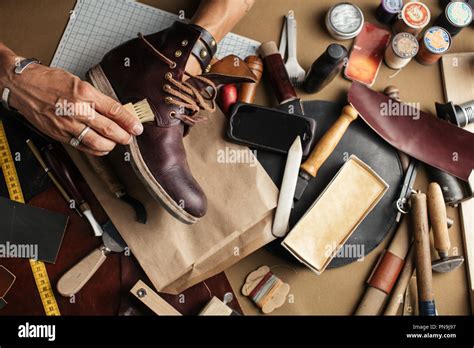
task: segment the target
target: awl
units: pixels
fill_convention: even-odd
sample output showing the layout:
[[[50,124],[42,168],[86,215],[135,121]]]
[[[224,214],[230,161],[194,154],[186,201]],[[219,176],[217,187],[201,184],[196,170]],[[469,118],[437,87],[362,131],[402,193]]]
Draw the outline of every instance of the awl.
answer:
[[[301,165],[297,184],[294,198],[296,200],[300,200],[310,180],[316,176],[318,171],[320,168],[331,154],[342,138],[350,124],[358,117],[357,111],[352,106],[348,105],[343,108],[343,109],[341,114],[335,122],[325,134],[321,138],[317,143],[307,160]]]
[[[280,192],[276,211],[272,229],[272,234],[276,237],[284,237],[288,231],[288,228],[291,210],[293,205],[293,201],[298,175],[299,167],[301,163],[303,152],[300,137],[297,137],[293,143],[289,150]]]
[[[48,165],[48,170],[51,170],[59,183],[72,199],[74,204],[84,215],[89,222],[94,232],[95,236],[102,236],[103,230],[96,220],[89,205],[84,198],[79,188],[75,183],[77,170],[71,167],[65,155],[51,144],[49,144],[43,151],[46,164]]]

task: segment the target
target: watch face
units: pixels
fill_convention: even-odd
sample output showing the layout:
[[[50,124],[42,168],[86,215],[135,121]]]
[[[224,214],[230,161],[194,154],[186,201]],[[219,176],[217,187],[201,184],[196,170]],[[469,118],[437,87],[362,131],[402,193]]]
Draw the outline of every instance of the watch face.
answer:
[[[346,34],[350,34],[357,31],[361,27],[363,20],[362,14],[360,10],[355,6],[351,4],[341,4],[334,7],[331,12],[330,17],[330,21],[335,30],[341,33]]]

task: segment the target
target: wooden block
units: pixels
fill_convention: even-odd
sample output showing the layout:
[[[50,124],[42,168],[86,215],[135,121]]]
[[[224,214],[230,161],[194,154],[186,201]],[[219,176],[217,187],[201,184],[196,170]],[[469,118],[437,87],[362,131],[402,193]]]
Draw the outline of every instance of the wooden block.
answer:
[[[160,316],[181,316],[182,314],[180,313],[149,287],[142,281],[140,279],[135,285],[130,292],[141,301],[151,309],[155,313]]]
[[[211,300],[206,306],[200,313],[199,315],[202,316],[230,316],[233,312],[233,310],[216,297],[214,296]]]

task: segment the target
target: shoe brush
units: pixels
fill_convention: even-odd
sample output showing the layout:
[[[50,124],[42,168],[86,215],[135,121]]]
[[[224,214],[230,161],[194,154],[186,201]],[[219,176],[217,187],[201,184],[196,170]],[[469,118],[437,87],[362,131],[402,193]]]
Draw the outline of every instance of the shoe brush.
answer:
[[[129,103],[123,106],[129,112],[138,117],[141,123],[150,122],[154,121],[155,117],[150,105],[147,100],[148,99],[144,99],[136,103]]]

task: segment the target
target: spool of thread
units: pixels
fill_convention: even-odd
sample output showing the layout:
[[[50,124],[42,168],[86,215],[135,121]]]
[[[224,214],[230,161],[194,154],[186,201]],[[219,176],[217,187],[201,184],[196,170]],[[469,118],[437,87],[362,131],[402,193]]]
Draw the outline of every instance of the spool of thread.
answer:
[[[416,58],[419,63],[425,65],[430,65],[434,64],[439,61],[442,55],[446,53],[449,49],[451,45],[451,37],[449,33],[444,29],[440,27],[431,27],[426,30],[419,43],[420,48]]]
[[[385,62],[388,67],[394,69],[401,69],[407,65],[417,54],[419,49],[419,45],[417,40],[412,34],[403,32],[399,33],[393,37],[391,42],[386,49],[384,59],[385,57]]]
[[[468,3],[461,1],[455,1],[448,3],[444,11],[435,21],[434,26],[438,26],[443,28],[447,30],[452,37],[456,35],[464,28],[468,26],[472,23],[473,17],[473,11],[471,7]]]
[[[361,32],[364,22],[364,15],[360,8],[350,3],[344,2],[331,7],[326,16],[326,27],[331,36],[338,40],[346,40],[354,38]]]
[[[378,21],[383,24],[388,25],[392,23],[395,19],[400,11],[402,10],[403,6],[403,0],[382,0],[379,6],[376,10],[375,16]]]
[[[402,32],[406,32],[411,34],[417,37],[428,24],[431,18],[431,14],[429,8],[424,4],[420,2],[416,1],[412,1],[405,4],[402,9],[393,25],[393,30],[395,34]]]

